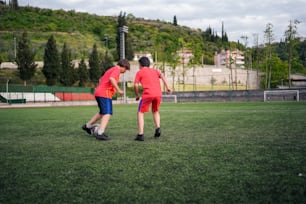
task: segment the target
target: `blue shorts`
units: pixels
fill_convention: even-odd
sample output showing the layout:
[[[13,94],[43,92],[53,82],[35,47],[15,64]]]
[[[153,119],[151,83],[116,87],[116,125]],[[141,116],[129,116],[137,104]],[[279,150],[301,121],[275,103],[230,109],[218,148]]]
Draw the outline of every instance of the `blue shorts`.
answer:
[[[112,113],[112,99],[101,97],[97,97],[97,96],[95,97],[99,107],[99,113],[103,115],[108,114],[112,115],[113,111]]]

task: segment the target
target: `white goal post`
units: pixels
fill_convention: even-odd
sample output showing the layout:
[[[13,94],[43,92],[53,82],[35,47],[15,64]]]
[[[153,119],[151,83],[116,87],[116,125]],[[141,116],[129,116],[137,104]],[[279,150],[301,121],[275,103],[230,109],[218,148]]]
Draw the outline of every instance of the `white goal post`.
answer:
[[[264,93],[264,102],[269,101],[299,101],[299,90],[265,90]]]
[[[177,102],[177,96],[175,95],[162,95],[162,102],[178,103]]]

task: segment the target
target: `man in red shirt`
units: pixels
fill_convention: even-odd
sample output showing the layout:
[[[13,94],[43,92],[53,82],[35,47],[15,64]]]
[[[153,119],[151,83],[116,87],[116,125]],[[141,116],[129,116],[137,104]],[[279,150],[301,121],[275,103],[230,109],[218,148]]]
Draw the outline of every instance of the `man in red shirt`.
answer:
[[[151,104],[152,106],[152,112],[155,125],[155,137],[159,137],[161,135],[160,124],[160,118],[159,109],[161,101],[162,95],[160,80],[161,78],[165,86],[167,94],[172,93],[169,87],[166,79],[162,73],[158,70],[149,67],[151,63],[147,57],[141,57],[139,60],[139,66],[140,70],[136,74],[134,81],[134,91],[136,96],[136,100],[139,100],[139,85],[141,84],[143,90],[142,97],[139,104],[137,117],[138,121],[138,134],[135,140],[140,141],[144,141],[144,113],[149,111]]]
[[[125,59],[121,59],[117,64],[117,65],[109,69],[105,73],[100,79],[99,83],[95,90],[95,97],[99,108],[99,112],[94,115],[87,123],[82,126],[83,130],[90,134],[92,133],[92,128],[96,121],[101,120],[100,125],[98,131],[94,134],[97,139],[104,140],[108,140],[109,138],[104,132],[111,117],[113,112],[112,109],[112,98],[117,91],[119,94],[123,95],[124,92],[119,88],[118,83],[121,72],[125,74],[126,70],[130,70],[130,63]]]

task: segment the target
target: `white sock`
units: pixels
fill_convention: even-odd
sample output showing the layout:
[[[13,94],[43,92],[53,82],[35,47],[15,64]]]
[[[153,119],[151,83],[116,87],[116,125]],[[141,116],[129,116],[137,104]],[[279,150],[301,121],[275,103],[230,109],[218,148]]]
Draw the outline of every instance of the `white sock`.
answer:
[[[87,122],[86,126],[87,128],[91,128],[92,126],[93,125],[89,125]]]
[[[100,129],[98,131],[98,135],[102,135],[104,132],[104,130]]]

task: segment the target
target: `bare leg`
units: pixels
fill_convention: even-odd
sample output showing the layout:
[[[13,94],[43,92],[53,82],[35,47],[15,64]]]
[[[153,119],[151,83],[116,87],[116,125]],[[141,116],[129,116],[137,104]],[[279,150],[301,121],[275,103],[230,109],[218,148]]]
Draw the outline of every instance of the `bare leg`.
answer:
[[[137,120],[138,118],[138,133],[139,135],[143,135],[144,131],[144,113],[143,113],[139,111],[137,116],[138,116]]]
[[[156,128],[160,128],[160,115],[158,111],[154,112],[152,112],[155,125]]]
[[[99,129],[103,131],[101,132],[104,132],[112,115],[108,114],[104,114],[106,115],[102,115],[101,121],[100,124],[100,128]]]
[[[99,114],[101,113],[96,113],[90,120],[87,124],[87,125],[91,126],[92,125],[97,121],[101,119],[103,115]]]

